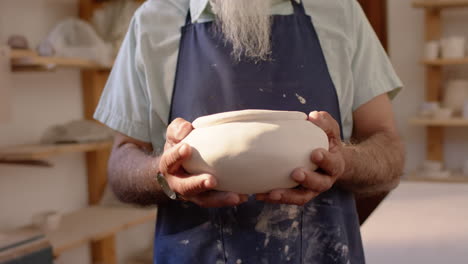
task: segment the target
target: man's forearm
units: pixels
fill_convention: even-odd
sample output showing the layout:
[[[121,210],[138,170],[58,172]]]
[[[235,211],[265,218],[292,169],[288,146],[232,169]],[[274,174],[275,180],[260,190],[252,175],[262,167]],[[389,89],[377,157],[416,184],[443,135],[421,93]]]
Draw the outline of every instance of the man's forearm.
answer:
[[[159,162],[159,158],[152,155],[152,153],[148,153],[131,143],[127,143],[123,145],[115,147],[109,161],[108,174],[109,182],[114,192],[121,201],[129,203],[133,203],[141,205],[150,205],[159,204],[167,201],[168,199],[160,188],[156,180],[156,175],[158,171]]]
[[[342,187],[360,195],[370,195],[389,191],[398,185],[400,177],[403,173],[404,159],[404,147],[399,137],[393,134],[382,132],[374,135],[356,145],[348,145],[344,147],[344,157],[346,161],[346,169],[344,175],[338,182]]]

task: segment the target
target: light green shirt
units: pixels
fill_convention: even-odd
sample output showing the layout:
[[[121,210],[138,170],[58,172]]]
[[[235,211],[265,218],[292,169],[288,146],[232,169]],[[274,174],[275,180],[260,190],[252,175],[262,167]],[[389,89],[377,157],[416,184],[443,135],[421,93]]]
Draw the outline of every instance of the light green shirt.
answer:
[[[164,144],[170,109],[170,105],[175,75],[181,33],[180,28],[184,25],[189,6],[193,23],[201,23],[214,19],[207,0],[148,0],[134,15],[127,34],[95,114],[95,118],[112,128],[135,139],[152,143],[155,149],[161,149]],[[320,41],[331,77],[337,92],[343,127],[344,138],[350,138],[353,127],[353,111],[376,96],[386,93],[393,97],[402,85],[380,43],[356,0],[303,0],[306,13],[311,16]],[[272,14],[292,14],[293,10],[290,0],[274,0]]]

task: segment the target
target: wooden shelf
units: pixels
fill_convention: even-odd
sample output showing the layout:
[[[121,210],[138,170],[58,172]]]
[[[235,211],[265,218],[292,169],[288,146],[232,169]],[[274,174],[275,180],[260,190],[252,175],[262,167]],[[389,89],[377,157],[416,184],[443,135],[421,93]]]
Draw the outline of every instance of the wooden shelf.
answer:
[[[464,65],[468,64],[468,56],[467,58],[451,59],[446,59],[428,60],[423,60],[422,63],[428,66],[436,66],[455,65]]]
[[[413,2],[413,7],[420,8],[435,8],[439,9],[446,8],[467,7],[468,7],[468,0],[419,0]]]
[[[104,66],[97,63],[93,61],[80,58],[58,57],[50,57],[40,56],[35,52],[31,50],[11,50],[11,61],[12,67],[14,71],[29,71],[36,70],[40,71],[49,70],[53,69],[57,67],[69,67],[83,69],[110,70],[110,67]]]
[[[468,127],[468,119],[459,118],[445,119],[438,119],[418,118],[414,118],[409,121],[411,125],[430,126],[436,126],[457,127]]]
[[[426,177],[420,172],[414,172],[402,178],[403,181],[418,182],[423,182],[444,183],[463,183],[468,184],[468,177],[458,173],[452,173],[451,177],[445,178],[436,178]]]
[[[26,145],[12,146],[0,148],[0,162],[5,161],[5,162],[20,161],[35,160],[39,160],[65,153],[83,152],[87,152],[110,148],[112,145],[112,141],[100,141],[100,142],[69,144],[46,144]]]
[[[155,221],[156,217],[156,209],[150,209],[123,207],[113,207],[91,206],[63,216],[58,229],[51,231],[46,231],[45,235],[52,245],[54,256],[58,256],[68,250],[114,235],[123,230],[151,221]],[[30,226],[22,228],[15,232],[19,233],[35,229],[35,227]]]

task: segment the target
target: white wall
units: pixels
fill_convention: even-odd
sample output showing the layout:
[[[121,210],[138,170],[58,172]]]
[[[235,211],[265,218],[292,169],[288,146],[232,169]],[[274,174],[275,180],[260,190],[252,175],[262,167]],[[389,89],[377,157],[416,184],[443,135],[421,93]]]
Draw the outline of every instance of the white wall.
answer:
[[[68,154],[50,159],[55,166],[51,168],[35,168],[20,166],[0,165],[0,229],[7,229],[28,224],[33,214],[46,210],[59,210],[63,212],[69,212],[87,205],[87,189],[85,160],[83,154]],[[71,69],[53,72],[27,73],[14,73],[12,77],[12,119],[10,123],[0,123],[0,146],[12,144],[20,144],[37,142],[46,128],[52,125],[82,118],[82,101],[80,77],[79,71]],[[11,34],[25,34],[33,49],[53,26],[57,22],[64,18],[77,15],[77,0],[0,0],[0,43],[4,45]],[[153,222],[118,236],[118,252],[121,260],[131,251],[148,246],[152,238]],[[65,253],[61,259],[62,263],[77,263],[82,264],[88,262],[87,246]]]
[[[389,38],[390,55],[394,66],[406,87],[394,102],[395,109],[399,127],[407,146],[407,171],[411,171],[418,167],[425,158],[425,128],[408,125],[408,119],[417,114],[419,106],[424,100],[425,83],[424,68],[419,62],[422,57],[424,42],[424,10],[412,8],[410,0],[388,0]],[[468,128],[446,129],[446,143],[445,150],[446,164],[448,168],[461,168],[464,160],[468,159]],[[444,11],[443,15],[444,19],[443,30],[445,36],[456,35],[462,35],[468,37],[468,9],[460,11]],[[468,67],[448,67],[446,76],[468,79]]]

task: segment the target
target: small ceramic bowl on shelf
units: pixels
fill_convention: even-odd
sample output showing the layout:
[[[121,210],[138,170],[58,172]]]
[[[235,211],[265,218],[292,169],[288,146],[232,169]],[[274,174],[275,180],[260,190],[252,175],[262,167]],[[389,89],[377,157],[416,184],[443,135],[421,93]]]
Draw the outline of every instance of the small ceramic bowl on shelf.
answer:
[[[431,118],[435,115],[433,114],[440,109],[440,105],[439,102],[431,102],[425,101],[427,102],[423,102],[420,107],[420,116],[424,118]]]
[[[443,170],[439,171],[425,171],[421,172],[421,176],[428,177],[426,178],[439,179],[445,179],[450,178],[451,174],[452,173],[448,170]]]
[[[435,60],[439,58],[440,50],[440,43],[437,41],[430,41],[425,44],[424,58],[427,60]]]
[[[462,172],[463,174],[463,176],[468,177],[468,160],[466,160],[464,164]]]
[[[453,59],[464,58],[466,53],[466,49],[465,44],[466,44],[466,40],[464,37],[460,36],[454,36],[446,38],[445,38],[440,41],[441,45],[441,49],[442,57],[446,59]]]
[[[37,227],[44,231],[48,231],[55,230],[59,227],[62,217],[62,213],[55,211],[44,211],[33,215],[32,220],[32,224]]]
[[[438,161],[427,160],[423,162],[422,166],[422,170],[425,171],[441,171],[443,167],[443,166],[442,162]]]
[[[447,108],[441,108],[434,112],[433,117],[435,119],[450,119],[452,117],[453,113],[453,109]]]
[[[468,100],[466,100],[464,104],[462,116],[463,118],[468,120]]]

